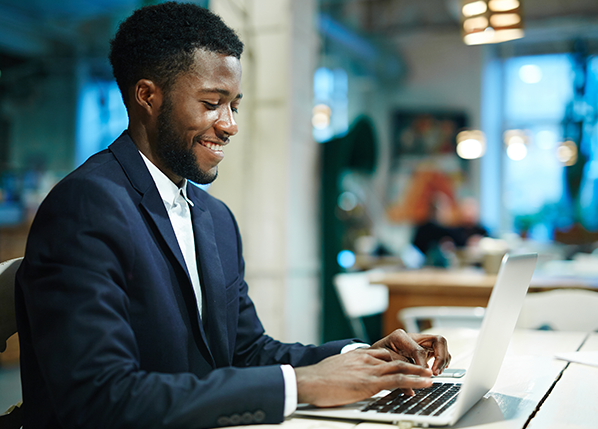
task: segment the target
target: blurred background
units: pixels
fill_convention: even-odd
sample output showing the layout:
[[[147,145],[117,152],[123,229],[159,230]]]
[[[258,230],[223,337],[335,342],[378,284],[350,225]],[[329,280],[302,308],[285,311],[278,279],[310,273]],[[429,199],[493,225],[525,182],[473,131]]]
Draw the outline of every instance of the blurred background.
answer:
[[[243,101],[238,118],[240,132],[227,148],[218,179],[206,191],[225,201],[236,215],[242,232],[250,291],[268,333],[281,340],[314,343],[355,335],[333,283],[336,274],[375,270],[477,270],[491,275],[506,251],[537,251],[540,255],[539,274],[580,278],[598,285],[598,127],[598,2],[592,0],[206,0],[195,2],[213,10],[238,32],[246,46],[243,61]],[[0,0],[0,261],[23,255],[29,226],[39,204],[53,185],[94,153],[107,147],[127,126],[127,116],[107,59],[109,42],[119,23],[137,7],[160,2],[147,0]],[[365,320],[373,340],[381,333],[380,315]],[[7,352],[1,356],[5,364],[15,358]]]

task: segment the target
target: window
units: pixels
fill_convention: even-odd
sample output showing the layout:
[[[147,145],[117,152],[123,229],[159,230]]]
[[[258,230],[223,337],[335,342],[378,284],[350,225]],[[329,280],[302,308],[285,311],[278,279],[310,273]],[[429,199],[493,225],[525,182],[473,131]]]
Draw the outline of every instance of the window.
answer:
[[[128,126],[128,116],[119,90],[115,81],[93,81],[84,85],[79,94],[78,116],[77,121],[75,162],[77,167],[81,164],[90,156],[99,151],[108,147]]]
[[[342,69],[338,68],[333,70],[323,67],[316,70],[314,74],[314,105],[312,118],[313,132],[314,139],[318,142],[323,142],[335,137],[343,136],[348,131],[348,101],[347,97],[348,85],[348,78],[346,72]]]
[[[503,203],[513,229],[539,241],[552,240],[556,228],[565,228],[577,222],[589,229],[598,229],[598,220],[595,215],[598,204],[598,192],[593,184],[598,180],[598,165],[594,160],[597,142],[596,122],[597,60],[584,58],[580,59],[571,54],[518,57],[505,60],[503,64],[504,88],[504,104],[502,128],[503,161]]]

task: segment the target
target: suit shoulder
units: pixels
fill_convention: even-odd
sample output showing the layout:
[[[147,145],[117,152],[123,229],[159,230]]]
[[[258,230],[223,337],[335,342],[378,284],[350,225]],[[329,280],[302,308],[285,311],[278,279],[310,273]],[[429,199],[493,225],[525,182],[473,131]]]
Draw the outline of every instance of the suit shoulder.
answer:
[[[103,151],[91,157],[83,164],[70,173],[56,184],[44,199],[37,211],[45,214],[50,209],[50,213],[65,212],[73,212],[75,207],[80,211],[93,211],[97,208],[106,208],[109,204],[113,209],[124,204],[133,197],[131,187],[127,185],[128,180],[119,164],[109,152]]]
[[[126,181],[126,176],[120,165],[115,158],[109,151],[105,150],[98,153],[92,156],[85,162],[66,176],[54,187],[53,191],[63,191],[69,189],[83,187],[91,189],[111,187],[111,184],[118,186]]]

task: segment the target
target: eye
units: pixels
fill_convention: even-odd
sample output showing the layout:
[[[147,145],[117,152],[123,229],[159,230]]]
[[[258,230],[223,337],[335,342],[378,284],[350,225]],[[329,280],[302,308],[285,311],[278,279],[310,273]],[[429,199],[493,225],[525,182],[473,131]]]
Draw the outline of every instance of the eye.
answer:
[[[234,113],[238,113],[238,108],[236,107],[231,107],[232,112]]]
[[[215,110],[217,109],[219,105],[217,104],[215,104],[204,101],[204,105],[210,110]]]

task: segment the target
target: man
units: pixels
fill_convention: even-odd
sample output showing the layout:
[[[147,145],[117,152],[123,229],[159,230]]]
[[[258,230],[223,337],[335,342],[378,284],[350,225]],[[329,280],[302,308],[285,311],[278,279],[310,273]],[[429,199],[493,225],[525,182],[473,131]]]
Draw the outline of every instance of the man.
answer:
[[[441,371],[450,361],[444,338],[433,336],[409,336],[399,331],[368,348],[339,354],[351,341],[330,342],[319,347],[280,343],[265,335],[247,291],[239,232],[233,216],[224,204],[186,181],[209,183],[215,179],[224,148],[238,131],[234,116],[242,97],[240,88],[242,44],[233,31],[211,12],[190,4],[166,3],[138,10],[121,25],[111,45],[111,64],[129,114],[129,129],[106,150],[95,155],[55,187],[40,208],[32,226],[24,260],[17,276],[16,298],[20,336],[25,428],[62,427],[172,427],[201,428],[249,423],[277,423],[294,411],[297,401],[326,406],[353,402],[389,388],[417,389],[431,384],[430,376]],[[434,365],[428,370],[426,361],[434,356]]]

